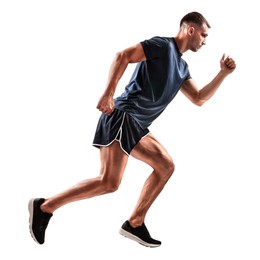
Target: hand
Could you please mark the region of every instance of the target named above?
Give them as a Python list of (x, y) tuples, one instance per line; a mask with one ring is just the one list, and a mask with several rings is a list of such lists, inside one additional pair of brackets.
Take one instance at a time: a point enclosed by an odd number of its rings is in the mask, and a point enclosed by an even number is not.
[(103, 95), (100, 99), (98, 103), (96, 108), (100, 110), (103, 113), (109, 115), (114, 111), (114, 101), (112, 97), (106, 96)]
[(226, 56), (226, 54), (223, 54), (222, 59), (221, 57), (220, 64), (221, 70), (222, 70), (228, 73), (228, 74), (233, 72), (235, 70), (236, 66), (235, 62), (230, 56)]

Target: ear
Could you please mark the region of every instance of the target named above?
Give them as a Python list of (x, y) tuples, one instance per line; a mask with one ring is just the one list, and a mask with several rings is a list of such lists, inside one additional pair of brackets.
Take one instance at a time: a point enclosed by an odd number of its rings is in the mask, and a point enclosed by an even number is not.
[(188, 28), (188, 34), (191, 35), (194, 33), (195, 29), (194, 27), (190, 26)]

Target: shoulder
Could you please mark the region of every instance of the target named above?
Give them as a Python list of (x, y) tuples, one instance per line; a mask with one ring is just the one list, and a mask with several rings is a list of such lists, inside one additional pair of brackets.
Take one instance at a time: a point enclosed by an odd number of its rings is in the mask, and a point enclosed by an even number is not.
[(155, 36), (153, 37), (145, 40), (141, 42), (141, 44), (143, 48), (147, 58), (150, 58), (159, 57), (165, 54), (165, 53), (169, 48), (170, 43), (170, 39), (169, 37)]
[(147, 44), (151, 45), (160, 46), (168, 45), (170, 42), (170, 37), (156, 36), (153, 37), (148, 39), (147, 39), (141, 42), (142, 45), (147, 45)]

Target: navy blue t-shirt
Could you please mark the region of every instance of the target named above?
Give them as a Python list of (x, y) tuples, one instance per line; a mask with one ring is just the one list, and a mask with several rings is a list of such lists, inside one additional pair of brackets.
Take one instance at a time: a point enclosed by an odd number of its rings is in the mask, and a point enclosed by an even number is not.
[(121, 96), (117, 97), (115, 100), (115, 107), (120, 110), (128, 113), (137, 121), (142, 128), (146, 128), (163, 112), (166, 107), (173, 99), (179, 90), (184, 81), (191, 78), (187, 63), (180, 57), (182, 56), (175, 42), (174, 38), (166, 37), (160, 37), (156, 36), (148, 40), (141, 42), (146, 58), (146, 60), (137, 64), (137, 65), (130, 80)]

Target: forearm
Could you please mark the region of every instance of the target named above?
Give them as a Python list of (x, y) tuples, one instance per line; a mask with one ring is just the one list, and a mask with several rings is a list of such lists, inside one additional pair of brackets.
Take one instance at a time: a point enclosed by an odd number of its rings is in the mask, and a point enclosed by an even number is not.
[(111, 65), (109, 72), (109, 74), (106, 88), (97, 105), (97, 109), (98, 109), (102, 112), (109, 115), (113, 112), (114, 108), (114, 103), (113, 99), (116, 88), (119, 81), (127, 67), (128, 63), (127, 59), (125, 58), (124, 54), (120, 53), (118, 53), (115, 58)]
[(229, 56), (226, 57), (226, 56), (224, 53), (220, 61), (220, 66), (221, 68), (219, 72), (213, 80), (199, 91), (198, 96), (199, 101), (200, 99), (201, 104), (203, 104), (203, 103), (211, 98), (220, 86), (226, 77), (235, 70), (236, 66), (235, 61)]
[(213, 80), (202, 88), (203, 89), (200, 89), (198, 93), (198, 97), (197, 99), (204, 103), (205, 102), (211, 98), (215, 93), (222, 83), (227, 76), (228, 74), (226, 73), (222, 70), (219, 71), (219, 72)]
[(122, 53), (117, 53), (112, 64), (111, 65), (109, 72), (107, 83), (107, 85), (104, 92), (104, 95), (108, 96), (113, 97), (118, 83), (126, 69), (128, 65), (128, 62), (124, 54)]

